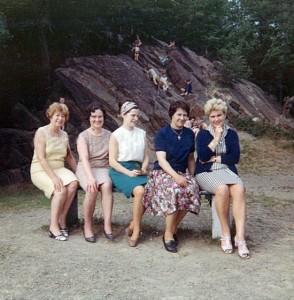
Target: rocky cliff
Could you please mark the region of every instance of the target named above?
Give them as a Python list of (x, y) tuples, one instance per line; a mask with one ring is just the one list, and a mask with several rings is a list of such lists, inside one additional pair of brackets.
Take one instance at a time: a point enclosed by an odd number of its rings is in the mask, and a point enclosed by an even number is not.
[[(88, 125), (84, 115), (88, 105), (94, 102), (102, 103), (107, 112), (107, 119), (104, 126), (112, 131), (121, 125), (118, 116), (118, 103), (126, 99), (132, 100), (137, 102), (142, 112), (139, 126), (147, 131), (150, 147), (152, 151), (152, 140), (157, 129), (169, 122), (168, 107), (172, 101), (185, 100), (191, 106), (191, 114), (202, 118), (204, 103), (211, 97), (223, 98), (229, 105), (228, 120), (236, 116), (258, 118), (267, 122), (277, 124), (289, 129), (294, 129), (293, 119), (287, 119), (281, 116), (282, 108), (275, 103), (273, 98), (262, 91), (259, 87), (248, 81), (242, 80), (231, 84), (225, 83), (222, 74), (222, 64), (218, 62), (212, 62), (198, 55), (186, 48), (167, 48), (166, 44), (154, 39), (154, 45), (142, 45), (138, 63), (133, 59), (131, 53), (114, 56), (109, 55), (74, 58), (68, 59), (56, 72), (63, 84), (70, 92), (73, 98), (66, 100), (70, 110), (70, 118), (67, 130), (70, 136), (72, 148), (75, 152), (75, 140), (79, 132), (85, 129)], [(24, 107), (17, 105), (14, 110), (15, 129), (7, 130), (1, 128), (0, 137), (0, 153), (5, 155), (1, 157), (0, 183), (14, 183), (29, 179), (28, 171), (33, 149), (32, 140), (34, 130), (39, 126), (47, 123), (43, 112), (39, 112), (33, 115)], [(166, 71), (168, 78), (172, 85), (166, 92), (156, 86), (146, 76), (146, 65), (151, 65), (157, 72)], [(185, 79), (191, 79), (194, 93), (184, 97), (180, 95), (180, 88), (185, 87)], [(167, 56), (168, 60), (162, 65), (161, 56)]]

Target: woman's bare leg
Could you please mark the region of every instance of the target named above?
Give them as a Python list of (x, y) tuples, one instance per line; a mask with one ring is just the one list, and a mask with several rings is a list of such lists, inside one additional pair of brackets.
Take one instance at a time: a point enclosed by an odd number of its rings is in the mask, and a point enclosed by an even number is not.
[(109, 234), (113, 233), (112, 232), (112, 228), (111, 224), (113, 207), (113, 200), (112, 183), (110, 182), (106, 182), (101, 185), (100, 184), (101, 196), (102, 205), (104, 220), (104, 231)]
[(174, 240), (173, 236), (174, 234), (174, 229), (176, 225), (176, 223), (178, 212), (175, 212), (165, 217), (165, 222), (166, 226), (165, 228), (164, 239), (167, 244), (170, 240)]
[(230, 236), (229, 214), (230, 200), (230, 194), (229, 187), (226, 185), (222, 185), (217, 188), (215, 195), (215, 201), (217, 213), (219, 218), (222, 230), (222, 236)]
[(86, 192), (83, 204), (84, 227), (84, 236), (88, 238), (93, 236), (93, 227), (92, 229), (93, 223), (93, 216), (95, 211), (96, 201), (98, 193), (98, 191), (92, 193), (90, 192)]
[(133, 221), (131, 222), (133, 231), (132, 236), (129, 238), (132, 240), (136, 240), (139, 238), (140, 232), (141, 222), (143, 215), (145, 211), (145, 207), (143, 205), (142, 200), (144, 193), (144, 187), (142, 186), (138, 186), (134, 188), (133, 193), (134, 197), (133, 206)]
[(61, 191), (60, 192), (54, 191), (54, 192), (51, 203), (51, 217), (49, 230), (55, 235), (61, 235), (61, 233), (59, 225), (60, 213), (61, 215), (62, 207), (64, 206), (64, 202), (66, 198), (67, 192), (66, 187), (62, 187)]
[(66, 198), (62, 207), (59, 219), (59, 223), (61, 227), (62, 228), (66, 228), (66, 220), (67, 214), (71, 205), (77, 190), (78, 185), (78, 181), (74, 181), (72, 182), (66, 186), (65, 187), (67, 192), (66, 194)]

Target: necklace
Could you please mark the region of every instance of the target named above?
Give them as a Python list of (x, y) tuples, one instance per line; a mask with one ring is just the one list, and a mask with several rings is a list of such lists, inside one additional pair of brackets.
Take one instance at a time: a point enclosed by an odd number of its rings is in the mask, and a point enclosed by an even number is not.
[(177, 135), (178, 140), (181, 140), (181, 136), (183, 132), (183, 128), (180, 132), (178, 132), (174, 129), (171, 127), (172, 131)]

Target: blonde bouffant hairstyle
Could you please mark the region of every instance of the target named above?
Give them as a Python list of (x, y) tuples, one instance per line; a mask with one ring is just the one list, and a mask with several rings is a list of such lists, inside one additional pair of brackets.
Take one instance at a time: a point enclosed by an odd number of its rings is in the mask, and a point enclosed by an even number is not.
[(226, 102), (221, 99), (215, 98), (211, 98), (213, 99), (208, 100), (205, 105), (204, 108), (205, 115), (208, 116), (210, 115), (212, 111), (216, 110), (217, 111), (221, 111), (225, 114), (227, 113), (227, 109), (228, 109)]
[(56, 102), (55, 102), (51, 104), (46, 111), (46, 115), (48, 119), (51, 119), (55, 112), (58, 111), (62, 112), (65, 116), (65, 121), (67, 122), (69, 118), (69, 112), (68, 107), (64, 104)]

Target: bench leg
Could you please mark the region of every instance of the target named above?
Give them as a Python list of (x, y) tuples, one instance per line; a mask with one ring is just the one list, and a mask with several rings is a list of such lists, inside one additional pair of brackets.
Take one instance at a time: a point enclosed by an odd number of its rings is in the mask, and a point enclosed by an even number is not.
[[(217, 214), (215, 203), (215, 198), (213, 195), (211, 205), (212, 223), (212, 239), (216, 239), (221, 238), (222, 233), (220, 221)], [(229, 217), (229, 222), (231, 229), (232, 227), (232, 225), (230, 219), (230, 214)]]
[(212, 200), (211, 206), (212, 224), (212, 239), (216, 239), (221, 237), (221, 226), (217, 213), (215, 205), (215, 198), (213, 195)]
[(66, 222), (68, 227), (70, 227), (79, 223), (78, 214), (78, 192), (76, 192), (76, 194), (73, 200), (70, 208), (67, 215), (67, 222)]

